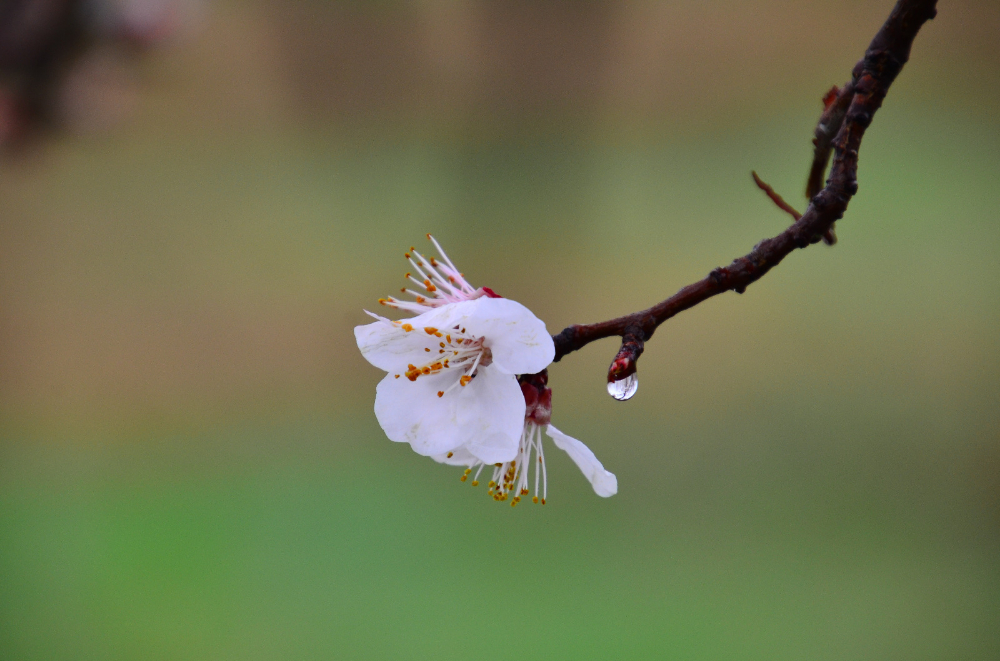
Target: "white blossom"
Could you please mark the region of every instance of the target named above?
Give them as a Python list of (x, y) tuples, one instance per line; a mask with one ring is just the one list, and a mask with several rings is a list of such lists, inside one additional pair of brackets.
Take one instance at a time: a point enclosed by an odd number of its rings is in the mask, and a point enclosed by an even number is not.
[(473, 288), (429, 234), (441, 257), (427, 259), (413, 248), (405, 256), (416, 271), (405, 276), (423, 291), (402, 290), (414, 299), (380, 298), (381, 305), (417, 314), (409, 319), (392, 320), (367, 312), (377, 321), (354, 328), (360, 353), (373, 365), (388, 373), (376, 387), (375, 416), (390, 440), (407, 443), (418, 453), (442, 463), (467, 467), (460, 479), (465, 482), (474, 470), (473, 487), (484, 469), (492, 469), (488, 490), (496, 501), (511, 501), (512, 507), (531, 492), (533, 502), (547, 502), (547, 471), (542, 440), (542, 431), (575, 462), (598, 495), (608, 497), (617, 493), (617, 480), (586, 445), (551, 426), (551, 394), (544, 369), (551, 363), (556, 348), (543, 323), (521, 304), (499, 296), (489, 288)]
[(554, 358), (554, 344), (543, 323), (520, 303), (499, 297), (487, 288), (472, 289), (436, 243), (442, 260), (426, 259), (413, 249), (407, 255), (421, 279), (406, 275), (425, 292), (411, 292), (415, 301), (402, 301), (391, 297), (380, 301), (387, 306), (420, 313), (412, 318), (393, 321), (370, 313), (377, 321), (355, 328), (356, 341), (364, 357), (372, 364), (388, 373), (376, 388), (375, 414), (389, 440), (409, 443), (416, 453), (432, 456), (460, 450), (479, 461), (491, 463), (511, 461), (517, 454), (525, 413), (525, 402), (515, 375), (541, 372)]

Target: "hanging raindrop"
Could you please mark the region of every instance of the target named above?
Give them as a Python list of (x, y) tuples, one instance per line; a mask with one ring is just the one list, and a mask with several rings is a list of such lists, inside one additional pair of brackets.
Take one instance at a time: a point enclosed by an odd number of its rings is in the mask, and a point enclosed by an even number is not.
[(637, 373), (633, 373), (623, 379), (615, 381), (608, 382), (607, 386), (608, 392), (611, 396), (617, 400), (622, 401), (628, 400), (634, 396), (638, 388)]

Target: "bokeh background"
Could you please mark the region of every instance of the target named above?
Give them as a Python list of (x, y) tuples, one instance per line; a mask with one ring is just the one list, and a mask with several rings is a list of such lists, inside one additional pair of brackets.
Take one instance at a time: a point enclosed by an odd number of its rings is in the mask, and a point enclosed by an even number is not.
[[(599, 499), (565, 455), (550, 449), (548, 505), (501, 506), (445, 468), (385, 439), (371, 411), (379, 372), (360, 358), (351, 333), (377, 299), (403, 285), (403, 251), (432, 231), (471, 280), (527, 304), (555, 330), (648, 306), (781, 230), (787, 221), (751, 183), (752, 168), (800, 207), (822, 93), (844, 80), (892, 6), (888, 0), (651, 2), (233, 2), (219, 0), (197, 14), (197, 29), (128, 65), (129, 117), (98, 132), (63, 126), (2, 157), (0, 178), (0, 656), (4, 659), (466, 659), (480, 657), (741, 659), (1000, 659), (1000, 244), (996, 198), (1000, 176), (1000, 4), (968, 0), (942, 3), (864, 140), (858, 195), (838, 227), (839, 245), (799, 251), (742, 296), (722, 295), (668, 322), (646, 346), (636, 398), (616, 403), (604, 391), (613, 339), (589, 346), (550, 369), (557, 426), (587, 443), (619, 480), (618, 496)], [(97, 89), (97, 111), (126, 97)]]

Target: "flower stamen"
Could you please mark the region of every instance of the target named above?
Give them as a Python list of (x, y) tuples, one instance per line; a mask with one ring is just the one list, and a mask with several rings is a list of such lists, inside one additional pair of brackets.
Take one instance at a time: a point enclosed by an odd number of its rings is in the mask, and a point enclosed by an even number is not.
[[(543, 457), (541, 427), (536, 423), (526, 420), (519, 444), (517, 455), (511, 461), (493, 464), (493, 475), (488, 484), (488, 493), (495, 501), (502, 502), (510, 500), (513, 507), (532, 492), (528, 489), (530, 468), (533, 463), (533, 453), (537, 459), (535, 470), (533, 503), (539, 503), (538, 493), (542, 495), (540, 502), (544, 505), (547, 492), (547, 479)], [(480, 461), (472, 465), (469, 470), (479, 467), (473, 479), (473, 484), (477, 484), (479, 476), (486, 464)], [(540, 481), (542, 490), (538, 492)]]
[(414, 301), (401, 300), (391, 296), (379, 300), (380, 304), (396, 309), (400, 309), (420, 314), (449, 303), (475, 299), (485, 295), (482, 289), (476, 289), (467, 282), (451, 261), (433, 236), (427, 234), (428, 238), (433, 244), (440, 256), (440, 261), (433, 257), (427, 259), (412, 247), (409, 252), (404, 253), (404, 257), (409, 261), (417, 276), (410, 272), (403, 276), (425, 292), (423, 294), (403, 287), (400, 291), (413, 297)]

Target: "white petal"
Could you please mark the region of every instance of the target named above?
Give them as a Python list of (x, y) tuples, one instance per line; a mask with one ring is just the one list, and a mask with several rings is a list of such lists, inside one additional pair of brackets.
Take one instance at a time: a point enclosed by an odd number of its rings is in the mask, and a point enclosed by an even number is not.
[(465, 432), (470, 435), (465, 448), (480, 460), (488, 464), (510, 461), (515, 458), (523, 429), (526, 409), (524, 397), (516, 378), (490, 366), (479, 368), (476, 376), (464, 390), (474, 389), (461, 404)]
[[(424, 328), (452, 328), (455, 324), (453, 317), (462, 315), (454, 309), (458, 304), (449, 304), (415, 317), (394, 322), (382, 320), (366, 325), (357, 326), (354, 330), (357, 344), (363, 356), (373, 365), (393, 374), (405, 372), (408, 364), (421, 365), (428, 361), (428, 356), (424, 349), (432, 348), (433, 353), (437, 352), (439, 339), (432, 335), (428, 335)], [(414, 329), (408, 332), (403, 329), (403, 324), (408, 324)]]
[[(460, 447), (451, 452), (431, 456), (437, 462), (450, 465), (471, 467), (480, 461), (464, 447)], [(448, 456), (450, 453), (452, 456)]]
[[(520, 432), (515, 438), (499, 431), (485, 435), (478, 435), (471, 440), (466, 447), (478, 460), (486, 464), (504, 463), (516, 458), (520, 436)], [(522, 426), (524, 415), (522, 411)]]
[(491, 349), (494, 364), (502, 370), (511, 374), (529, 374), (539, 372), (551, 363), (555, 353), (554, 343), (543, 322), (524, 306), (510, 299), (486, 297), (467, 302), (468, 308), (461, 311), (469, 317), (461, 322), (473, 335), (485, 337), (484, 345)]
[(580, 441), (568, 436), (549, 424), (546, 429), (546, 433), (554, 441), (555, 445), (567, 453), (591, 483), (597, 496), (608, 497), (617, 493), (617, 479), (615, 475), (605, 470), (603, 466), (590, 449)]
[[(390, 440), (409, 443), (418, 454), (429, 456), (441, 455), (465, 445), (478, 457), (480, 452), (470, 444), (487, 442), (491, 462), (510, 460), (515, 456), (525, 413), (524, 399), (515, 378), (486, 366), (478, 370), (478, 374), (467, 386), (455, 388), (440, 398), (436, 393), (447, 390), (460, 376), (459, 372), (450, 370), (419, 377), (414, 381), (388, 374), (379, 384), (376, 391), (375, 411), (377, 419)], [(504, 452), (504, 459), (493, 459), (492, 455)]]
[(454, 410), (455, 399), (450, 397), (447, 402), (435, 394), (448, 387), (456, 377), (450, 373), (422, 376), (412, 383), (404, 376), (396, 379), (391, 372), (377, 386), (374, 410), (379, 423), (391, 441), (410, 443), (418, 453), (428, 455), (445, 453), (463, 445), (466, 439), (461, 435)]

